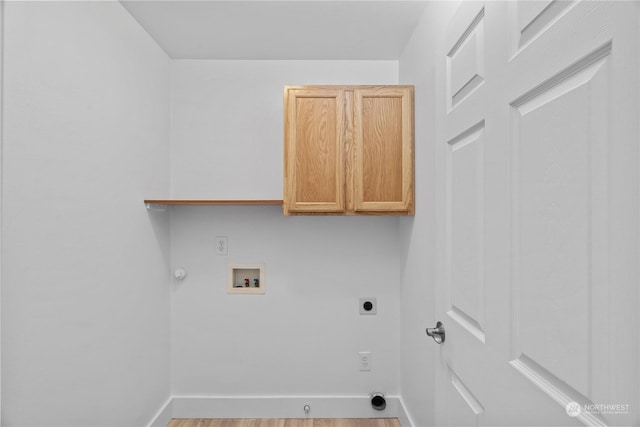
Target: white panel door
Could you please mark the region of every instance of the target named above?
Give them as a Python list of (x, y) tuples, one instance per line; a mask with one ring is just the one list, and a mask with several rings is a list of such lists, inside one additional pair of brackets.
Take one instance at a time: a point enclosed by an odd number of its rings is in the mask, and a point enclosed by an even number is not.
[(639, 2), (495, 1), (462, 3), (439, 44), (437, 113), (438, 245), (436, 312), (446, 331), (445, 341), (438, 345), (436, 426), (505, 426), (640, 425), (638, 388), (639, 370), (638, 267), (639, 255), (639, 80)]

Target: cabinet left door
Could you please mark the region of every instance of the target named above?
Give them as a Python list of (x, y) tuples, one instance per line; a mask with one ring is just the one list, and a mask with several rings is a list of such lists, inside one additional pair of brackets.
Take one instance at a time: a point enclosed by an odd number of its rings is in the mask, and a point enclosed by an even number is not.
[(299, 213), (343, 213), (345, 209), (345, 173), (344, 169), (345, 133), (345, 93), (343, 88), (315, 88), (285, 87), (284, 160), (284, 215)]

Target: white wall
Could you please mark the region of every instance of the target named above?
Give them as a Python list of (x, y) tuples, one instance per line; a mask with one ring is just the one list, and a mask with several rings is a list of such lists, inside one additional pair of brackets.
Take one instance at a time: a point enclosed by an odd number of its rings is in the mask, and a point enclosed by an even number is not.
[(2, 426), (144, 426), (169, 396), (169, 320), (168, 219), (147, 214), (141, 201), (146, 197), (167, 195), (169, 184), (169, 59), (117, 2), (7, 2), (5, 6), (3, 194), (2, 255)]
[[(1, 304), (2, 274), (2, 236), (1, 232), (2, 226), (2, 193), (1, 189), (2, 185), (2, 157), (3, 135), (3, 81), (4, 83), (3, 72), (4, 46), (4, 0), (0, 0), (0, 333), (1, 331)], [(2, 374), (0, 368), (0, 421), (2, 417)], [(0, 367), (2, 362), (2, 344), (0, 338)]]
[(401, 377), (402, 387), (401, 392), (405, 407), (415, 426), (423, 427), (434, 425), (435, 373), (438, 347), (425, 333), (425, 327), (434, 327), (436, 322), (435, 313), (434, 299), (436, 242), (435, 201), (435, 127), (439, 125), (435, 121), (435, 61), (445, 59), (435, 57), (436, 42), (445, 34), (446, 25), (459, 3), (455, 1), (430, 3), (400, 58), (400, 83), (405, 84), (415, 84), (416, 190), (416, 214), (414, 218), (400, 218), (400, 242), (403, 252), (404, 269), (401, 294), (402, 368)]
[[(283, 217), (281, 207), (190, 207), (175, 209), (172, 214), (172, 256), (174, 264), (184, 266), (190, 274), (186, 280), (174, 284), (172, 296), (172, 387), (175, 395), (234, 396), (265, 396), (366, 395), (375, 390), (396, 395), (399, 390), (399, 266), (397, 218), (379, 217)], [(266, 295), (227, 295), (227, 263), (258, 263), (266, 263)], [(359, 315), (359, 297), (377, 297), (378, 315), (372, 316)], [(214, 255), (213, 237), (219, 234), (228, 235), (229, 256)], [(358, 351), (372, 351), (372, 372), (359, 372)]]
[(398, 84), (398, 61), (256, 61), (172, 60), (172, 127), (171, 176), (172, 196), (178, 198), (243, 199), (282, 199), (283, 143), (283, 90), (285, 85), (330, 84)]
[[(397, 217), (284, 217), (280, 206), (234, 207), (172, 207), (172, 261), (175, 266), (184, 266), (190, 273), (184, 282), (174, 283), (172, 290), (172, 388), (174, 395), (261, 396), (366, 395), (375, 390), (390, 394), (399, 392), (400, 340), (399, 286), (401, 273)], [(337, 61), (177, 61), (173, 62), (172, 181), (173, 197), (282, 199), (282, 100), (284, 84), (397, 84), (397, 62)], [(227, 295), (227, 266), (229, 262), (242, 263), (266, 262), (266, 295)], [(359, 316), (358, 297), (378, 297), (378, 316)], [(215, 235), (228, 235), (229, 256), (215, 256), (213, 243)], [(372, 372), (359, 372), (358, 351), (373, 352)]]

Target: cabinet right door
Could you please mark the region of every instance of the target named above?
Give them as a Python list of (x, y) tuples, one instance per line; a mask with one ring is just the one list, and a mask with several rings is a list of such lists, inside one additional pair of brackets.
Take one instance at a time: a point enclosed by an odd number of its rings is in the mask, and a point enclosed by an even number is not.
[(353, 143), (353, 173), (351, 177), (353, 192), (353, 208), (355, 212), (385, 213), (394, 212), (412, 215), (414, 211), (414, 195), (413, 178), (414, 174), (413, 133), (413, 86), (384, 86), (382, 87), (354, 88)]

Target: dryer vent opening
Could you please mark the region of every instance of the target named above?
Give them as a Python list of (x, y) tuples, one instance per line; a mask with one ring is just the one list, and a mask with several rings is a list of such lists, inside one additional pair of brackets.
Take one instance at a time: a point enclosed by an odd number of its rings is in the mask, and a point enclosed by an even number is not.
[(383, 394), (381, 393), (373, 393), (371, 397), (371, 404), (374, 409), (381, 411), (385, 409), (386, 407), (386, 401)]

